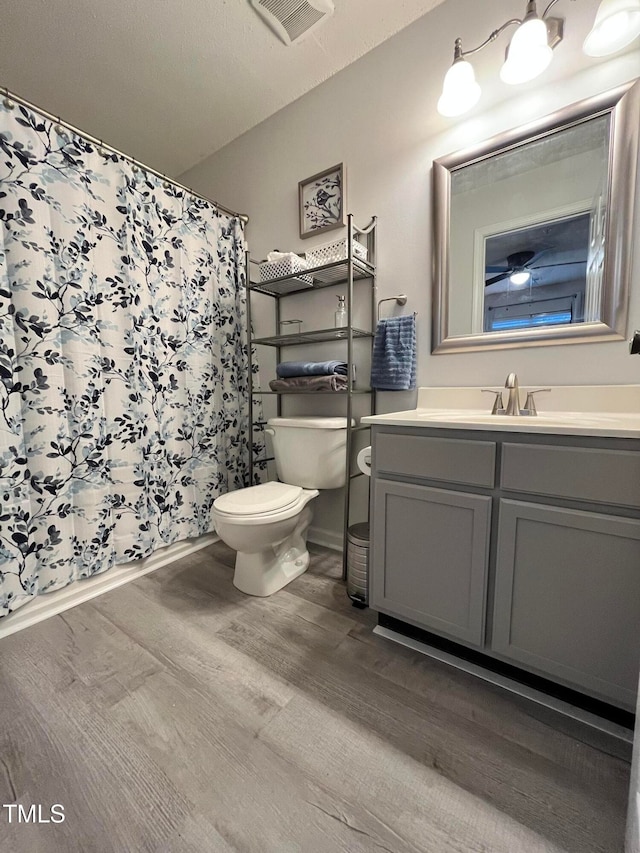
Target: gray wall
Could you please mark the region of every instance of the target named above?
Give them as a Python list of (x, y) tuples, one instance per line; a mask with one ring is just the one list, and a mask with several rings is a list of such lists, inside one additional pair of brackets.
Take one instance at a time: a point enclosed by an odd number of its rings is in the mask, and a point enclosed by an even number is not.
[[(640, 382), (640, 359), (631, 359), (623, 342), (443, 355), (430, 355), (431, 287), (431, 160), (639, 76), (640, 52), (636, 50), (600, 62), (583, 56), (580, 46), (592, 23), (599, 0), (562, 4), (557, 12), (567, 16), (565, 41), (556, 49), (553, 63), (541, 78), (523, 86), (509, 87), (499, 81), (498, 72), (507, 42), (506, 35), (477, 55), (473, 62), (484, 96), (469, 117), (449, 121), (438, 115), (435, 107), (457, 35), (470, 47), (515, 13), (513, 0), (493, 0), (489, 5), (472, 0), (449, 0), (370, 53), (180, 177), (188, 185), (251, 217), (248, 234), (253, 257), (262, 258), (271, 248), (305, 251), (315, 241), (298, 239), (297, 182), (337, 162), (345, 162), (347, 174), (347, 209), (363, 224), (375, 213), (379, 218), (379, 298), (405, 291), (410, 298), (405, 310), (418, 312), (419, 385), (490, 385), (502, 383), (509, 370), (515, 370), (525, 385)], [(319, 327), (320, 318), (331, 325), (336, 296), (331, 290), (283, 301), (284, 318), (301, 317), (307, 328)], [(629, 329), (640, 327), (640, 244), (637, 240)], [(316, 511), (316, 523), (328, 530), (339, 520), (334, 494), (322, 496)], [(338, 400), (289, 401), (289, 408), (323, 414), (339, 414)], [(380, 394), (380, 410), (392, 411), (414, 407), (411, 393)], [(272, 375), (273, 366), (266, 357), (262, 362), (265, 383)], [(304, 350), (306, 356), (328, 357), (326, 348)], [(268, 328), (266, 316), (257, 331)]]
[[(436, 103), (456, 35), (461, 35), (469, 46), (480, 41), (492, 26), (513, 15), (513, 0), (492, 0), (490, 19), (484, 4), (471, 0), (450, 0), (372, 52), (182, 176), (185, 183), (251, 216), (248, 232), (252, 252), (259, 258), (272, 248), (306, 250), (314, 240), (298, 240), (297, 181), (342, 160), (347, 168), (347, 208), (362, 223), (373, 213), (379, 216), (379, 288), (381, 297), (405, 290), (410, 297), (407, 309), (419, 312), (419, 384), (426, 385), (498, 383), (510, 369), (516, 369), (526, 383), (622, 383), (640, 381), (640, 364), (627, 357), (624, 342), (542, 348), (468, 354), (430, 355), (431, 190), (430, 171), (433, 159), (640, 75), (639, 49), (599, 63), (582, 55), (580, 47), (598, 6), (597, 0), (566, 5), (567, 37), (557, 49), (553, 64), (541, 78), (518, 88), (508, 87), (497, 79), (506, 37), (482, 51), (474, 62), (484, 98), (468, 118), (445, 120), (436, 113)], [(629, 329), (640, 325), (640, 241), (637, 246)], [(335, 295), (325, 291), (322, 303), (328, 315), (334, 311)], [(385, 405), (394, 409), (402, 408), (393, 396)], [(565, 79), (567, 68), (578, 72)]]

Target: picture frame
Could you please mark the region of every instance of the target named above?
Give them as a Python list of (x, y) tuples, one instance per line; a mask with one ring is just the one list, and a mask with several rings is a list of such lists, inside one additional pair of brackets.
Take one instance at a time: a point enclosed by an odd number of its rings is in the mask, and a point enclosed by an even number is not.
[(299, 182), (299, 209), (300, 237), (304, 239), (322, 233), (340, 228), (345, 226), (345, 174), (344, 165), (340, 163)]

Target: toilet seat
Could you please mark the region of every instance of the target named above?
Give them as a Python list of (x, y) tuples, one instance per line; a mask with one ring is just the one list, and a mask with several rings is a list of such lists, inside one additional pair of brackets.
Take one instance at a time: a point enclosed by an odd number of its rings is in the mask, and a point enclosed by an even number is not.
[(277, 482), (271, 482), (235, 491), (218, 497), (214, 502), (213, 509), (221, 518), (226, 518), (240, 525), (244, 524), (248, 525), (287, 518), (298, 513), (311, 497), (318, 495), (316, 490), (306, 490), (301, 487)]

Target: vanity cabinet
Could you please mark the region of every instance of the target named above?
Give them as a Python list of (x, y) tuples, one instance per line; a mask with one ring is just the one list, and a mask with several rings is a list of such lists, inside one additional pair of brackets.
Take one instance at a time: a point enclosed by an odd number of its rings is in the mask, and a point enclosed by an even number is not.
[(375, 485), (373, 530), (374, 536), (376, 604), (390, 613), (415, 622), (429, 629), (480, 647), (484, 636), (491, 497), (378, 479)]
[(559, 680), (623, 705), (632, 705), (637, 684), (639, 655), (640, 565), (640, 524), (636, 519), (512, 500), (500, 500), (491, 649), (503, 656)]
[(519, 668), (626, 709), (634, 708), (640, 655), (640, 441), (524, 433), (375, 426), (373, 431), (372, 492), (371, 608), (479, 652), (487, 657)]

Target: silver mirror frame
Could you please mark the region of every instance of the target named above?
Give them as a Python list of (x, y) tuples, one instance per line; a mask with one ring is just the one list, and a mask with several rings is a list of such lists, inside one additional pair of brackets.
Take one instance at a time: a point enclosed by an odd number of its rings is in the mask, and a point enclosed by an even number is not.
[[(436, 354), (557, 344), (611, 341), (625, 339), (631, 272), (634, 202), (640, 133), (640, 81), (635, 81), (608, 92), (587, 99), (526, 125), (498, 135), (480, 144), (437, 159), (433, 164), (433, 239), (432, 353)], [(569, 328), (562, 326), (448, 337), (448, 311), (450, 252), (450, 204), (451, 176), (454, 171), (521, 145), (605, 114), (610, 114), (609, 180), (605, 234), (604, 286), (600, 321), (577, 324)]]

